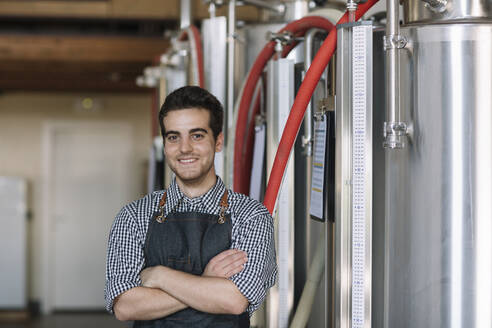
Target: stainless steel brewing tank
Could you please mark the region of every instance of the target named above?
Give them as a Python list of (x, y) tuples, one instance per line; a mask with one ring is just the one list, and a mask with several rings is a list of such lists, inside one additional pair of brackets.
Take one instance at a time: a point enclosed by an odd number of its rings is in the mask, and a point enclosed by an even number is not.
[(411, 136), (405, 149), (386, 151), (386, 189), (387, 251), (385, 281), (385, 327), (492, 327), (492, 21), (482, 23), (421, 25), (415, 24), (402, 27), (401, 32), (410, 42), (409, 50), (402, 50), (400, 67), (401, 73), (401, 102), (402, 120), (410, 124)]
[[(492, 17), (492, 0), (427, 0), (403, 0), (404, 12), (404, 24), (436, 23), (455, 22), (455, 23), (486, 22)], [(439, 2), (443, 5), (433, 7), (426, 2)]]

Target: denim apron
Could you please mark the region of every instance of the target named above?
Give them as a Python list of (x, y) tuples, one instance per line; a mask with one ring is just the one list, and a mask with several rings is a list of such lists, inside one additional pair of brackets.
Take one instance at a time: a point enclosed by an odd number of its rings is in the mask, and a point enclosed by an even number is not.
[[(225, 214), (228, 207), (227, 199), (228, 195), (227, 189), (221, 199), (219, 215), (194, 212), (182, 212), (174, 213), (173, 209), (166, 217), (163, 215), (166, 198), (166, 191), (162, 196), (159, 206), (159, 210), (152, 218), (149, 223), (144, 249), (145, 263), (144, 268), (161, 265), (177, 270), (201, 276), (207, 264), (213, 257), (221, 252), (230, 248), (231, 242), (232, 224), (230, 214)], [(164, 327), (168, 328), (189, 327), (212, 327), (223, 328), (236, 327), (240, 328), (249, 327), (249, 316), (247, 312), (240, 315), (212, 314), (199, 311), (192, 308), (187, 308), (160, 319), (144, 321), (135, 321), (134, 327)]]

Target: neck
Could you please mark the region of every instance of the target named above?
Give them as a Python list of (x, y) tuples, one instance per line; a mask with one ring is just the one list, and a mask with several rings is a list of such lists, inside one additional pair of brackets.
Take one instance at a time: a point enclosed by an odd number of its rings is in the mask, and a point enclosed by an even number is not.
[(198, 197), (204, 194), (210, 190), (216, 183), (217, 179), (214, 171), (213, 174), (208, 175), (204, 177), (198, 181), (197, 180), (191, 181), (184, 181), (176, 177), (176, 181), (180, 189), (186, 197), (193, 198)]

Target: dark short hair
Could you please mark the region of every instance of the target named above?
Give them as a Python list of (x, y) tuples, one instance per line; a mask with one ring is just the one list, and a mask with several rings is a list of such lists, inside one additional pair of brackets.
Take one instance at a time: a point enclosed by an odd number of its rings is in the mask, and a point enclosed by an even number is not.
[(221, 131), (222, 133), (224, 111), (222, 106), (215, 96), (206, 90), (197, 86), (186, 86), (175, 90), (166, 97), (159, 113), (159, 120), (162, 136), (165, 136), (165, 129), (163, 120), (169, 111), (195, 108), (207, 110), (210, 114), (209, 126), (213, 133), (215, 140)]

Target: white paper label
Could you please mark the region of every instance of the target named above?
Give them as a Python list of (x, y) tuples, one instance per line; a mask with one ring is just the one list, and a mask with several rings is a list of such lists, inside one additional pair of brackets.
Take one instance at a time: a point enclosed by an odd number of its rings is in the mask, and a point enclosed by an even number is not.
[(314, 152), (312, 168), (311, 191), (311, 195), (310, 214), (323, 220), (324, 216), (323, 206), (324, 202), (324, 187), (325, 165), (326, 167), (325, 158), (326, 144), (327, 122), (326, 116), (323, 116), (323, 118), (315, 121), (314, 128)]

